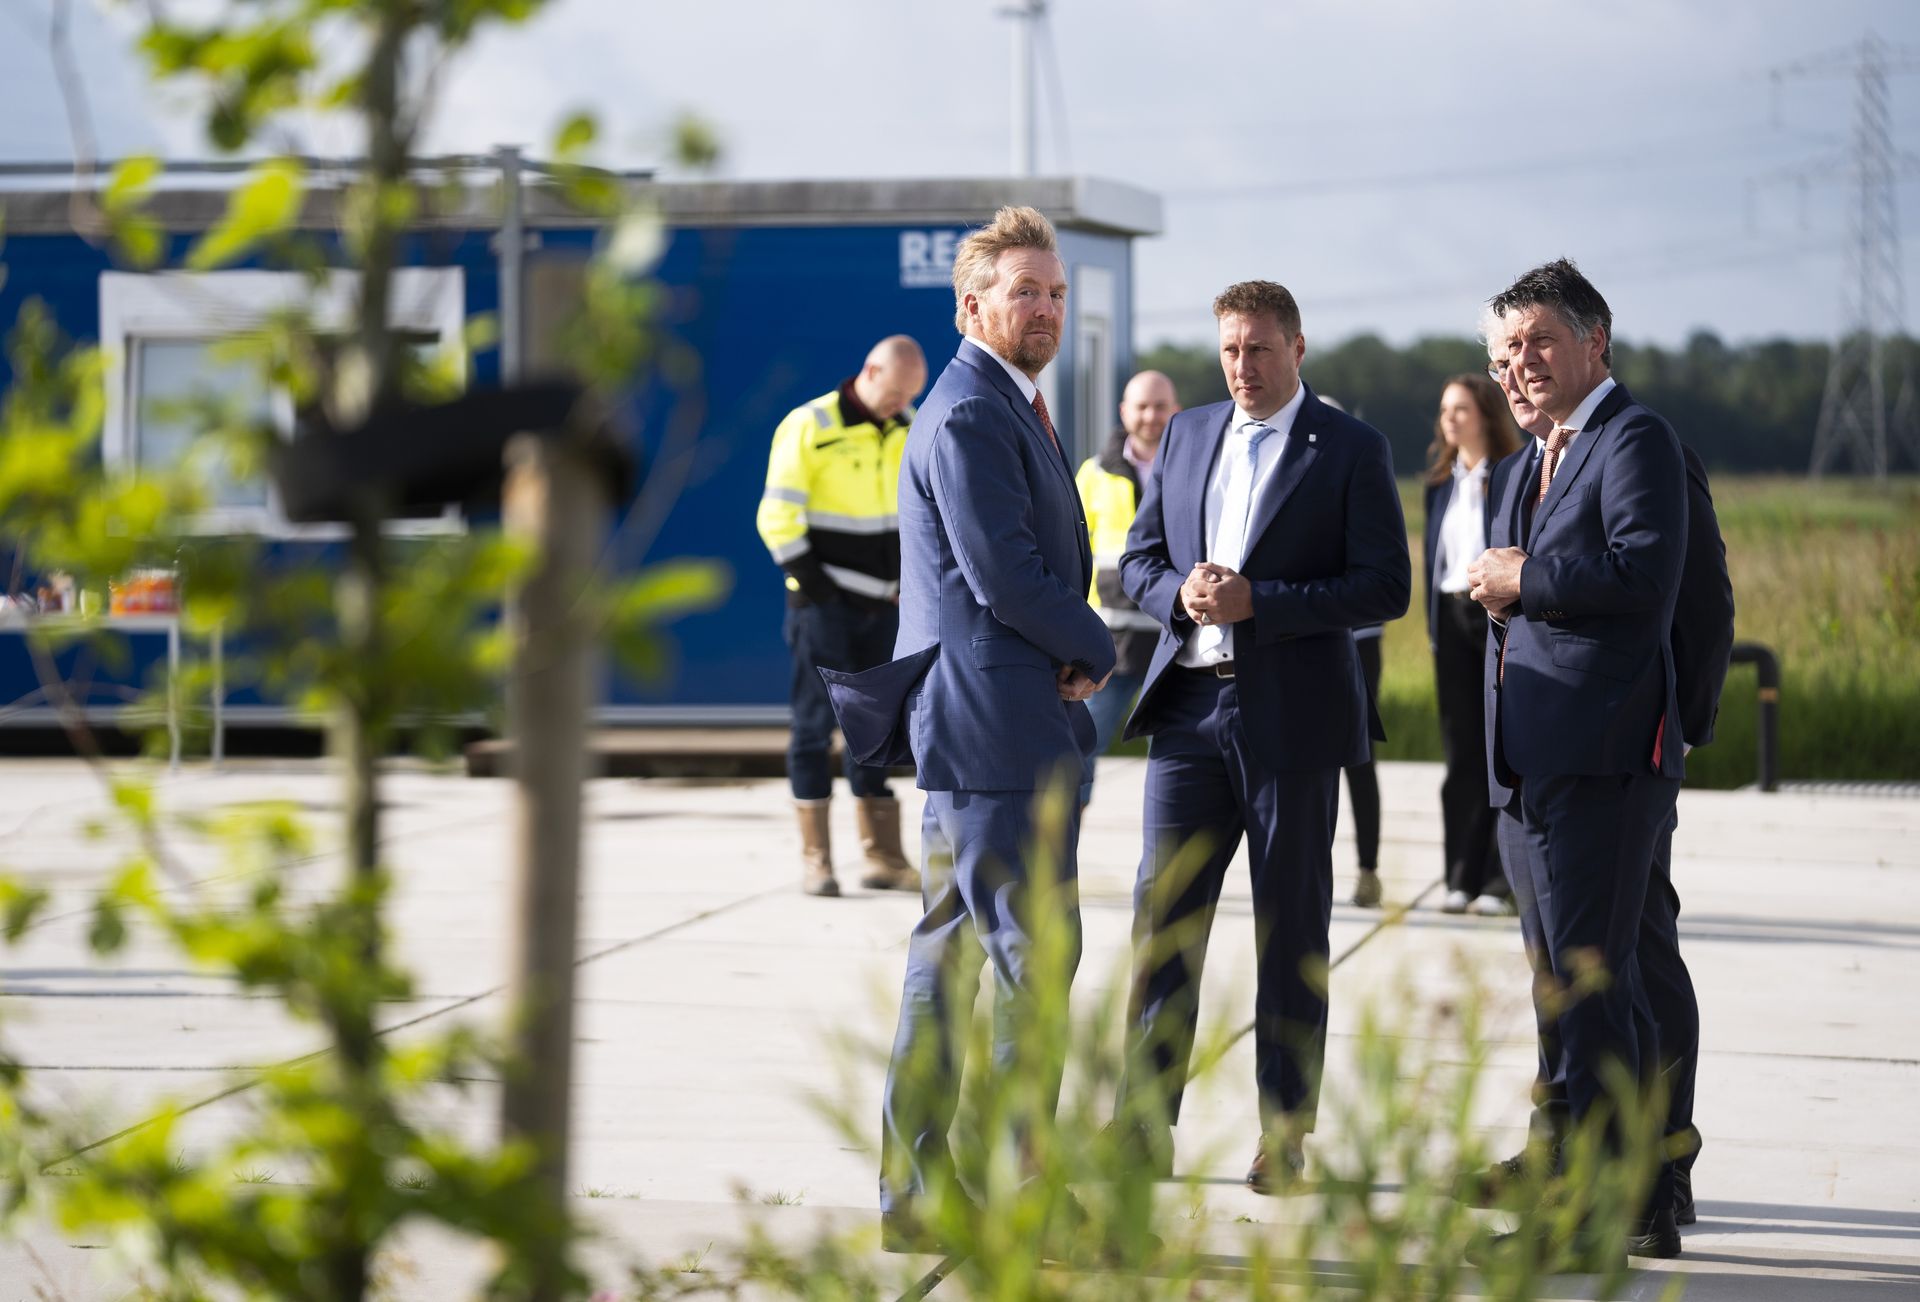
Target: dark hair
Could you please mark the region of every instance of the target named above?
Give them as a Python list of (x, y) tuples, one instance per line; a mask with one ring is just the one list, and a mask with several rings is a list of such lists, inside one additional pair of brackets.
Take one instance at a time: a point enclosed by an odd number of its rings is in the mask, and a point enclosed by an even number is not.
[[(1443, 384), (1442, 397), (1448, 387), (1461, 386), (1470, 392), (1482, 416), (1486, 431), (1486, 457), (1489, 464), (1499, 461), (1519, 448), (1521, 438), (1500, 388), (1483, 372), (1453, 375)], [(1458, 450), (1445, 439), (1436, 416), (1434, 438), (1427, 452), (1427, 466), (1424, 481), (1429, 486), (1445, 482), (1451, 476)]]
[(1301, 316), (1294, 296), (1283, 286), (1272, 281), (1252, 280), (1231, 285), (1217, 296), (1212, 304), (1214, 316), (1268, 314), (1276, 320), (1284, 335), (1292, 339), (1301, 333)]
[(1605, 347), (1600, 361), (1611, 369), (1613, 334), (1611, 312), (1604, 298), (1570, 260), (1562, 258), (1528, 271), (1489, 302), (1493, 312), (1502, 319), (1511, 312), (1544, 306), (1554, 310), (1572, 330), (1577, 338), (1588, 338), (1597, 327), (1605, 331)]

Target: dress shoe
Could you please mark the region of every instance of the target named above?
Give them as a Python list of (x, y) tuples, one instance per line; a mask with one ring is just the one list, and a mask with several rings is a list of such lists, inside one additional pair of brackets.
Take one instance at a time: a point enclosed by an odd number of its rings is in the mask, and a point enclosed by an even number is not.
[(1483, 1171), (1464, 1173), (1456, 1179), (1453, 1190), (1453, 1199), (1469, 1206), (1486, 1208), (1497, 1206), (1509, 1192), (1525, 1186), (1529, 1180), (1550, 1173), (1558, 1160), (1557, 1151), (1544, 1145), (1531, 1145), (1520, 1153), (1494, 1163)]
[(948, 1192), (949, 1203), (938, 1217), (931, 1219), (918, 1201), (904, 1201), (881, 1213), (881, 1247), (885, 1252), (948, 1255), (971, 1252), (971, 1241), (981, 1218), (979, 1208), (958, 1189)]
[(1673, 1172), (1673, 1185), (1674, 1189), (1673, 1214), (1676, 1226), (1695, 1225), (1697, 1218), (1690, 1171), (1676, 1166)]
[(1468, 1261), (1480, 1267), (1497, 1260), (1528, 1254), (1549, 1273), (1607, 1273), (1625, 1269), (1627, 1256), (1668, 1259), (1680, 1257), (1683, 1245), (1670, 1210), (1661, 1210), (1648, 1219), (1629, 1223), (1624, 1243), (1608, 1243), (1586, 1223), (1576, 1230), (1570, 1241), (1560, 1238), (1547, 1217), (1531, 1227), (1493, 1237), (1484, 1247), (1467, 1251)]
[(1679, 1257), (1682, 1252), (1682, 1242), (1676, 1223), (1676, 1212), (1670, 1208), (1663, 1208), (1645, 1220), (1632, 1223), (1629, 1227), (1627, 1249), (1630, 1256), (1670, 1259)]
[(1378, 872), (1375, 870), (1362, 868), (1358, 873), (1351, 902), (1354, 906), (1364, 908), (1375, 908), (1381, 905), (1383, 894)]
[(1532, 1260), (1544, 1274), (1579, 1273), (1603, 1274), (1625, 1271), (1628, 1255), (1619, 1241), (1603, 1242), (1601, 1237), (1583, 1226), (1576, 1231), (1570, 1240), (1560, 1237), (1550, 1219), (1543, 1217), (1538, 1224), (1509, 1233), (1495, 1235), (1484, 1244), (1469, 1246), (1466, 1259), (1475, 1266), (1484, 1267), (1503, 1261)]
[(1266, 1196), (1279, 1196), (1303, 1182), (1306, 1162), (1301, 1140), (1270, 1136), (1263, 1139), (1257, 1149), (1246, 1177), (1246, 1186), (1254, 1192)]
[(1466, 912), (1472, 901), (1473, 897), (1463, 890), (1450, 890), (1444, 898), (1440, 907), (1442, 912), (1450, 914), (1461, 914)]
[(1483, 894), (1473, 898), (1466, 911), (1477, 916), (1499, 917), (1516, 915), (1517, 909), (1510, 898), (1488, 894)]
[(1120, 1163), (1128, 1168), (1145, 1170), (1153, 1180), (1169, 1179), (1172, 1174), (1172, 1137), (1167, 1127), (1150, 1125), (1146, 1122), (1113, 1120), (1106, 1125), (1101, 1132), (1103, 1141), (1112, 1147)]

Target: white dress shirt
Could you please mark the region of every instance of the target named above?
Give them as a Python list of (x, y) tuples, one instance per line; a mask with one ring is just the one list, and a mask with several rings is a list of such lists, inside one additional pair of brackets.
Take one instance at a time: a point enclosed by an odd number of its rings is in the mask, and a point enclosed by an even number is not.
[(1030, 407), (1038, 390), (1037, 383), (983, 342), (971, 336), (964, 336), (964, 341), (975, 347), (998, 364), (1016, 384)]
[(1452, 467), (1452, 491), (1437, 533), (1436, 555), (1432, 560), (1434, 576), (1439, 592), (1451, 594), (1468, 592), (1471, 586), (1467, 577), (1468, 565), (1485, 550), (1485, 496), (1491, 458), (1485, 456), (1469, 471), (1457, 456)]
[[(1610, 391), (1617, 386), (1612, 376), (1607, 376), (1586, 396), (1567, 420), (1556, 427), (1563, 427), (1573, 431), (1562, 446), (1560, 455), (1562, 460), (1594, 412)], [(1537, 450), (1544, 455), (1545, 437), (1536, 436)]]
[[(1265, 420), (1258, 420), (1236, 406), (1208, 485), (1204, 505), (1204, 525), (1208, 560), (1239, 572), (1244, 564), (1245, 555), (1223, 556), (1217, 550), (1228, 478), (1236, 461), (1244, 462), (1248, 425), (1261, 424), (1272, 430), (1258, 448), (1248, 519), (1258, 514), (1260, 503), (1280, 463), (1286, 440), (1305, 399), (1305, 385), (1297, 383), (1294, 394), (1281, 409)], [(1187, 635), (1175, 662), (1189, 668), (1207, 667), (1234, 659), (1234, 626), (1220, 626), (1224, 639), (1204, 651), (1199, 644), (1202, 627), (1197, 625)], [(1248, 549), (1255, 540), (1247, 538), (1244, 543)]]

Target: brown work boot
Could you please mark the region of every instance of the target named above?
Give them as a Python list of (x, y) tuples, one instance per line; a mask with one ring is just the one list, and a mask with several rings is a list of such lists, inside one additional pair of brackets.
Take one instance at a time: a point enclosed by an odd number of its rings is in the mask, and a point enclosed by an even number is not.
[(892, 797), (859, 797), (856, 812), (857, 824), (867, 867), (860, 880), (867, 889), (917, 891), (920, 886), (919, 873), (908, 863), (902, 848), (899, 803)]
[(833, 897), (840, 895), (840, 889), (833, 875), (830, 842), (829, 817), (829, 799), (813, 801), (795, 801), (795, 808), (801, 833), (803, 861), (803, 889), (810, 895)]

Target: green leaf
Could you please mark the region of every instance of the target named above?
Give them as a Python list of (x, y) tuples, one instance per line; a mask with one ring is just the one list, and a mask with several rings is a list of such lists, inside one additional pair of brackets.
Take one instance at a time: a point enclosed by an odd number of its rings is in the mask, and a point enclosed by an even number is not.
[(108, 955), (116, 952), (124, 946), (127, 936), (123, 904), (109, 896), (103, 896), (96, 901), (88, 936), (89, 945), (98, 955)]
[(226, 214), (194, 247), (186, 259), (190, 268), (204, 270), (220, 267), (241, 259), (263, 241), (288, 230), (298, 217), (303, 192), (303, 169), (293, 160), (277, 160), (264, 164), (249, 181), (232, 195)]
[(598, 134), (597, 122), (592, 115), (582, 112), (573, 115), (564, 122), (556, 134), (552, 147), (553, 157), (557, 160), (571, 159), (593, 144)]
[(652, 565), (639, 573), (618, 595), (615, 606), (616, 619), (623, 624), (658, 625), (717, 606), (731, 589), (731, 572), (724, 563), (712, 560), (678, 559)]
[(152, 184), (162, 171), (161, 160), (149, 154), (127, 158), (116, 166), (102, 197), (102, 207), (110, 214), (132, 206), (143, 200)]
[(0, 879), (0, 928), (9, 942), (16, 942), (33, 924), (37, 916), (50, 900), (49, 893), (42, 888), (24, 885), (11, 879)]

